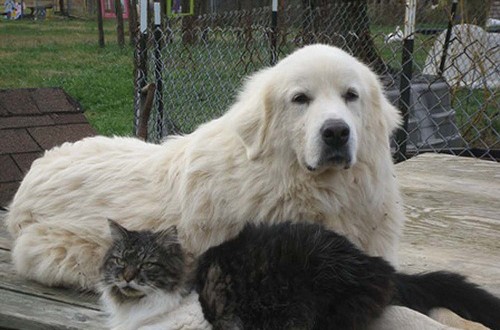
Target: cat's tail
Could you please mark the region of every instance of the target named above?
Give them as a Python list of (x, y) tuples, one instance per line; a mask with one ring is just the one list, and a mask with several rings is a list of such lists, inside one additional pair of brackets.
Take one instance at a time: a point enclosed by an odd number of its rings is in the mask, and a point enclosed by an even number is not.
[(467, 281), (465, 277), (455, 273), (441, 271), (411, 275), (397, 273), (395, 278), (396, 286), (396, 292), (394, 304), (405, 306), (425, 314), (428, 314), (431, 309), (441, 307), (446, 308), (466, 319), (480, 323), (494, 330), (500, 330), (500, 298), (496, 297), (477, 285)]

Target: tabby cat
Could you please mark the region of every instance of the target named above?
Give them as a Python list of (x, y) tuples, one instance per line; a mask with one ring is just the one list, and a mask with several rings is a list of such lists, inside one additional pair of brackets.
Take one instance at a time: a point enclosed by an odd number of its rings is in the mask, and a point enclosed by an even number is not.
[(237, 237), (210, 249), (199, 257), (195, 266), (189, 267), (189, 261), (177, 239), (175, 227), (156, 233), (145, 231), (130, 231), (109, 220), (113, 241), (102, 266), (104, 305), (111, 315), (111, 327), (115, 329), (210, 329), (211, 325), (216, 329), (365, 329), (371, 320), (377, 317), (388, 304), (404, 305), (424, 313), (435, 307), (446, 307), (466, 318), (482, 323), (493, 329), (500, 329), (500, 300), (456, 274), (443, 272), (414, 275), (398, 274), (383, 258), (367, 256), (345, 238), (316, 224), (306, 223), (284, 223), (273, 225), (248, 225)]
[(211, 325), (207, 322), (203, 316), (196, 292), (191, 290), (192, 285), (187, 283), (188, 261), (177, 240), (177, 235), (175, 227), (157, 233), (129, 231), (110, 219), (109, 222), (113, 242), (104, 258), (104, 262), (101, 267), (102, 279), (100, 286), (102, 304), (109, 315), (109, 328), (117, 330), (166, 330), (171, 329), (198, 330), (211, 329)]

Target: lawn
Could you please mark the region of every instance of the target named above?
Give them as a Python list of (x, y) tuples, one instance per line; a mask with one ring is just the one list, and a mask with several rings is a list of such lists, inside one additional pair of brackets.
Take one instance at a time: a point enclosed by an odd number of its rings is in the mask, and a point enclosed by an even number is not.
[(89, 121), (99, 134), (110, 135), (131, 135), (133, 128), (133, 47), (128, 45), (121, 50), (117, 45), (114, 21), (105, 21), (105, 30), (106, 48), (99, 48), (97, 43), (98, 37), (97, 22), (91, 21), (55, 18), (36, 21), (30, 20), (12, 21), (0, 20), (0, 78), (0, 89), (11, 88), (61, 87), (81, 104)]

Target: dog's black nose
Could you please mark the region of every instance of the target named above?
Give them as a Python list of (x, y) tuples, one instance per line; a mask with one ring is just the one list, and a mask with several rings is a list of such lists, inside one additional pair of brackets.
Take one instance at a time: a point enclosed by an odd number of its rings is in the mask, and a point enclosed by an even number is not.
[(348, 142), (350, 134), (350, 129), (348, 125), (342, 120), (335, 120), (331, 119), (326, 121), (323, 125), (321, 129), (321, 135), (323, 140), (328, 146), (333, 147), (340, 147), (344, 145)]

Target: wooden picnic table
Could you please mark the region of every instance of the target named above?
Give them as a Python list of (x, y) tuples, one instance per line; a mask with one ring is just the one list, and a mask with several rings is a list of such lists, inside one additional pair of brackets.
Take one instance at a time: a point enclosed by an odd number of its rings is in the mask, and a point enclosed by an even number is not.
[[(500, 296), (500, 164), (489, 161), (438, 154), (424, 154), (397, 165), (397, 173), (403, 190), (408, 218), (403, 235), (401, 249), (401, 268), (406, 271), (413, 272), (443, 269), (460, 272), (470, 277), (474, 281)], [(23, 279), (15, 273), (10, 262), (11, 239), (2, 227), (0, 231), (0, 327), (19, 329), (103, 329), (103, 316), (99, 309), (96, 297), (90, 294), (82, 294), (69, 290), (46, 287)], [(0, 214), (0, 222), (3, 222), (3, 214)]]
[(48, 9), (53, 9), (54, 7), (54, 1), (52, 0), (25, 0), (24, 3), (25, 8), (30, 11), (29, 14), (26, 10), (23, 14), (26, 18), (27, 17), (35, 19), (45, 19), (47, 12)]

